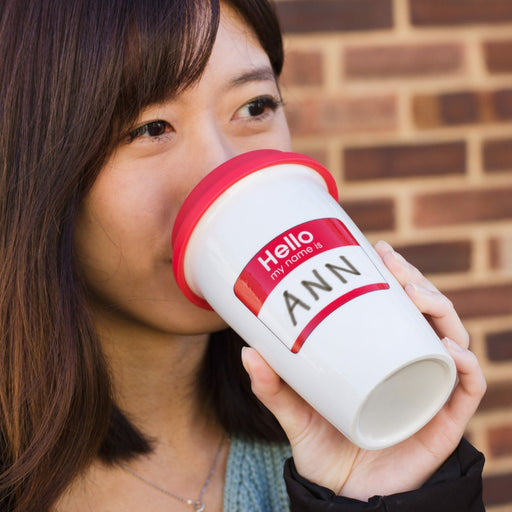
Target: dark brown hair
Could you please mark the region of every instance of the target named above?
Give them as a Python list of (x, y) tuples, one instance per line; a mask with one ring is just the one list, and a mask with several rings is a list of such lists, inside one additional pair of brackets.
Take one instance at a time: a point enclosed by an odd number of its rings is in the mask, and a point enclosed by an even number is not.
[[(120, 129), (131, 124), (143, 107), (170, 97), (198, 80), (210, 54), (219, 23), (219, 0), (3, 0), (0, 12), (0, 345), (0, 509), (12, 512), (46, 512), (70, 482), (95, 456), (109, 462), (151, 449), (141, 433), (137, 432), (111, 399), (107, 369), (87, 307), (86, 292), (73, 256), (73, 226), (77, 208), (114, 146)], [(241, 340), (229, 330), (212, 335), (200, 382), (202, 396), (228, 431), (274, 440), (284, 439), (277, 422), (253, 396), (240, 362)], [(281, 70), (283, 57), (279, 25), (267, 0), (229, 0), (231, 4), (253, 28), (269, 58), (277, 77)]]

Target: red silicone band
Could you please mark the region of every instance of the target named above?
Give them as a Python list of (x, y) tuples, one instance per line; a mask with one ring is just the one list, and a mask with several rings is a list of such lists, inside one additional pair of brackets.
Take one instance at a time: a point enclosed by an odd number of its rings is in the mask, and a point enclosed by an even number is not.
[(212, 309), (204, 299), (193, 292), (186, 282), (184, 271), (185, 254), (188, 242), (196, 225), (207, 210), (223, 192), (245, 177), (266, 167), (282, 164), (297, 164), (306, 166), (317, 172), (323, 178), (328, 192), (334, 199), (338, 201), (338, 191), (334, 179), (327, 169), (310, 157), (297, 153), (263, 149), (241, 154), (225, 162), (210, 172), (194, 187), (185, 200), (179, 211), (173, 227), (171, 240), (173, 248), (173, 271), (178, 285), (187, 298), (194, 304), (207, 309)]

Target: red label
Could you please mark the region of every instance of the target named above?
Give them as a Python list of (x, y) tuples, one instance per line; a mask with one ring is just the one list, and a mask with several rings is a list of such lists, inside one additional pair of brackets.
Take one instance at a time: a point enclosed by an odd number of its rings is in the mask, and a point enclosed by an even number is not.
[(358, 245), (357, 241), (340, 220), (333, 218), (310, 221), (291, 228), (272, 240), (255, 255), (246, 266), (235, 283), (234, 290), (235, 295), (257, 316), (267, 297), (283, 278), (304, 262), (321, 253), (338, 247)]

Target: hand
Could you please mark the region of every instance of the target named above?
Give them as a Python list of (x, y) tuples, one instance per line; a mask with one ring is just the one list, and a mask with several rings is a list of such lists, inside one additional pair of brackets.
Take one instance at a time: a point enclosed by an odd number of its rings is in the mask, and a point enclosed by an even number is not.
[(291, 444), (295, 465), (299, 473), (308, 480), (331, 489), (337, 494), (365, 501), (375, 495), (387, 495), (417, 489), (436, 471), (457, 446), (486, 389), (485, 380), (475, 356), (468, 350), (469, 337), (450, 301), (443, 295), (414, 267), (398, 254), (385, 242), (379, 242), (375, 248), (387, 267), (404, 287), (406, 292), (420, 310), (428, 319), (454, 360), (458, 373), (458, 383), (450, 399), (441, 410), (424, 428), (408, 439), (394, 446), (381, 450), (369, 451), (358, 448), (322, 417), (286, 384), (279, 377), (253, 348), (244, 348), (242, 356), (244, 364), (251, 378), (253, 393), (273, 412), (285, 431)]

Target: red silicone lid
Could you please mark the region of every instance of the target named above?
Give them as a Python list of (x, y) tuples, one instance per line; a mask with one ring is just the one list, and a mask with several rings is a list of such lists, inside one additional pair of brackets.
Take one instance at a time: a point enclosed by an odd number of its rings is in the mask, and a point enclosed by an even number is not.
[(172, 235), (173, 257), (172, 261), (173, 271), (178, 285), (186, 297), (194, 304), (207, 309), (212, 309), (206, 301), (193, 292), (186, 282), (184, 271), (184, 262), (187, 245), (194, 229), (200, 219), (207, 210), (224, 191), (243, 178), (266, 167), (281, 164), (297, 164), (306, 166), (319, 173), (325, 182), (327, 190), (334, 199), (338, 201), (338, 193), (335, 181), (331, 174), (320, 164), (310, 157), (297, 153), (263, 149), (241, 154), (225, 162), (210, 172), (194, 187), (185, 200), (179, 211), (173, 227)]

